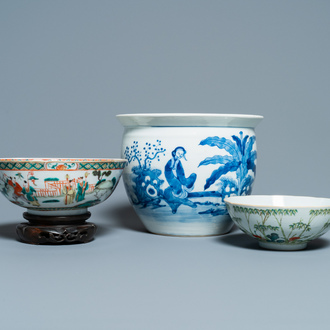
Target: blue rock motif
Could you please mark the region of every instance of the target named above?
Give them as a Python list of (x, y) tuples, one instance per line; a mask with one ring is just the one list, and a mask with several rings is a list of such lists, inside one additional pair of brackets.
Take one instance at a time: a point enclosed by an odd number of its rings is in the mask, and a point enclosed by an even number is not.
[(161, 148), (161, 141), (157, 140), (155, 144), (146, 143), (145, 147), (143, 148), (144, 152), (143, 154), (139, 149), (139, 145), (137, 141), (134, 141), (131, 147), (126, 147), (124, 154), (129, 163), (130, 163), (136, 160), (139, 164), (132, 168), (133, 175), (132, 180), (135, 185), (134, 189), (135, 197), (131, 196), (132, 204), (139, 205), (144, 208), (149, 207), (155, 208), (165, 206), (159, 204), (163, 199), (163, 191), (160, 187), (165, 182), (159, 178), (162, 172), (158, 169), (151, 169), (151, 163), (155, 160), (159, 160), (160, 155), (164, 154), (167, 149)]

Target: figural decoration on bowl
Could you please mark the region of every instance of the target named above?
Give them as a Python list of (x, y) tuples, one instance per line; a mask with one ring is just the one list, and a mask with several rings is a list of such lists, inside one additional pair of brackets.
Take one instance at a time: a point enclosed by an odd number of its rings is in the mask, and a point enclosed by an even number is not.
[(169, 235), (190, 236), (219, 235), (229, 231), (233, 225), (226, 208), (224, 198), (231, 195), (241, 195), (250, 194), (255, 176), (257, 154), (254, 128), (262, 118), (261, 116), (238, 115), (194, 114), (138, 114), (136, 115), (117, 115), (118, 118), (125, 128), (122, 150), (122, 156), (127, 159), (128, 165), (123, 174), (124, 183), (131, 203), (142, 221), (148, 230), (154, 233)]
[(246, 234), (258, 240), (260, 246), (267, 249), (282, 250), (300, 250), (306, 248), (308, 242), (321, 236), (327, 232), (330, 228), (330, 199), (324, 198), (289, 196), (238, 196), (236, 197), (230, 197), (225, 199), (230, 216), (237, 226)]
[[(0, 188), (3, 195), (13, 203), (27, 209), (23, 216), (30, 221), (29, 225), (24, 224), (17, 227), (18, 234), (22, 240), (38, 244), (45, 243), (67, 243), (79, 241), (88, 241), (92, 239), (96, 228), (94, 224), (88, 223), (88, 229), (85, 222), (90, 216), (88, 208), (104, 201), (111, 195), (117, 185), (127, 161), (123, 159), (45, 159), (32, 158), (28, 159), (0, 159)], [(52, 228), (51, 234), (44, 227), (51, 224), (56, 225), (58, 229)], [(75, 226), (84, 224), (82, 232), (78, 233)], [(68, 222), (76, 224), (71, 228), (65, 226)], [(39, 228), (35, 231), (35, 225), (32, 229), (31, 223), (38, 224)]]

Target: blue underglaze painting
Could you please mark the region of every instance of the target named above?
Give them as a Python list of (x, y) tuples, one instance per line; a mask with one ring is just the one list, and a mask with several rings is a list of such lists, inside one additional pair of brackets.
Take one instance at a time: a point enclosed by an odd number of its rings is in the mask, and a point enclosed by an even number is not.
[[(203, 191), (194, 191), (197, 178), (197, 173), (186, 173), (185, 164), (189, 158), (185, 147), (179, 145), (171, 151), (171, 157), (167, 161), (163, 169), (155, 164), (165, 156), (166, 149), (161, 146), (161, 141), (157, 139), (156, 143), (146, 143), (141, 149), (138, 141), (134, 141), (132, 146), (126, 147), (124, 154), (129, 163), (138, 163), (132, 167), (133, 195), (130, 196), (132, 203), (143, 208), (154, 208), (169, 207), (174, 215), (179, 211), (180, 206), (184, 205), (196, 210), (197, 213), (212, 216), (228, 214), (223, 199), (230, 195), (243, 195), (250, 194), (256, 167), (256, 152), (253, 148), (255, 143), (255, 136), (244, 135), (241, 131), (238, 136), (234, 135), (229, 139), (222, 137), (208, 137), (201, 141), (198, 145), (218, 148), (223, 155), (223, 149), (227, 152), (224, 156), (217, 154), (200, 161), (199, 166), (219, 165), (206, 180)], [(248, 172), (253, 171), (253, 175)]]
[(163, 191), (161, 187), (164, 181), (159, 178), (162, 172), (158, 169), (152, 169), (151, 165), (153, 161), (159, 161), (161, 155), (165, 155), (166, 149), (161, 147), (161, 141), (157, 140), (155, 144), (146, 143), (142, 150), (140, 150), (138, 142), (134, 141), (132, 147), (126, 147), (124, 154), (129, 163), (136, 161), (138, 165), (132, 168), (133, 175), (132, 176), (132, 180), (135, 185), (134, 188), (134, 192), (135, 196), (131, 196), (132, 204), (139, 205), (144, 208), (149, 207), (155, 208), (165, 206), (160, 204), (164, 197)]
[[(221, 187), (221, 191), (223, 199), (231, 194), (240, 195), (246, 195), (251, 193), (251, 187), (254, 177), (253, 177), (247, 173), (251, 169), (255, 176), (257, 152), (253, 148), (255, 141), (255, 136), (250, 137), (247, 135), (243, 137), (243, 132), (241, 131), (238, 136), (233, 135), (231, 140), (225, 138), (213, 137), (209, 137), (201, 141), (199, 145), (215, 147), (226, 150), (229, 155), (217, 155), (204, 159), (198, 166), (204, 166), (214, 164), (219, 166), (206, 181), (204, 187), (205, 191), (207, 189), (216, 182), (219, 181)], [(231, 172), (236, 172), (236, 177), (235, 179), (226, 175)]]

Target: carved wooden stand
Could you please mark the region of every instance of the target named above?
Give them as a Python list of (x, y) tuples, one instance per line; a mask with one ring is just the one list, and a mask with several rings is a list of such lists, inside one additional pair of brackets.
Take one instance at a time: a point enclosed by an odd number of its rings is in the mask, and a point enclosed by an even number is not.
[(62, 244), (83, 243), (87, 243), (93, 239), (96, 229), (96, 224), (85, 221), (91, 216), (90, 212), (81, 215), (61, 216), (42, 216), (31, 214), (26, 211), (23, 215), (23, 217), (30, 222), (17, 225), (16, 231), (20, 239), (26, 243), (35, 244)]

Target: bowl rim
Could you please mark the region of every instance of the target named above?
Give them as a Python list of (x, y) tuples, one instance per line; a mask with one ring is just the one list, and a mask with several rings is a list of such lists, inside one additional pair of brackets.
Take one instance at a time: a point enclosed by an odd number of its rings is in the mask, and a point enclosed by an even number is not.
[(106, 163), (113, 162), (123, 162), (127, 163), (127, 159), (115, 158), (66, 158), (48, 157), (44, 158), (38, 157), (34, 158), (28, 157), (19, 157), (15, 158), (0, 158), (0, 162), (4, 163), (19, 162), (102, 162)]
[(165, 127), (187, 127), (191, 126), (196, 127), (227, 127), (250, 128), (255, 128), (260, 123), (263, 118), (261, 115), (239, 114), (213, 113), (137, 113), (135, 114), (118, 114), (116, 117), (124, 127), (148, 126)]
[[(232, 196), (224, 198), (224, 202), (233, 205), (251, 208), (260, 208), (275, 209), (273, 208), (282, 209), (330, 209), (330, 198), (324, 197), (307, 196), (289, 195), (246, 195), (244, 196)], [(264, 204), (240, 202), (235, 202), (230, 200), (238, 199), (242, 199), (262, 198), (266, 198), (264, 197), (271, 198), (276, 198), (278, 199), (282, 198), (301, 199), (319, 201), (323, 200), (328, 202), (328, 204), (318, 205), (293, 205), (295, 204), (281, 206), (276, 204), (268, 205)]]

